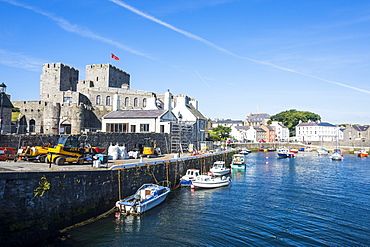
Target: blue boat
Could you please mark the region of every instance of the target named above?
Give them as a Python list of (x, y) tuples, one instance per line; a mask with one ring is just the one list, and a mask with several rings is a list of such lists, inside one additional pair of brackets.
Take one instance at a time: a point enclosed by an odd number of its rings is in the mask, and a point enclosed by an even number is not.
[(294, 158), (294, 153), (290, 152), (290, 150), (285, 148), (281, 148), (283, 149), (278, 149), (277, 152), (278, 158)]
[(234, 169), (246, 169), (246, 159), (245, 155), (239, 154), (234, 154), (232, 158), (231, 168)]
[(116, 202), (116, 207), (119, 208), (120, 212), (125, 215), (130, 214), (135, 215), (139, 215), (147, 211), (163, 202), (166, 198), (170, 191), (170, 188), (154, 184), (143, 184), (136, 192), (136, 193), (122, 200)]
[(200, 171), (197, 169), (188, 169), (185, 175), (180, 178), (180, 185), (183, 186), (190, 186), (192, 185), (192, 181), (194, 181), (196, 177), (200, 175)]

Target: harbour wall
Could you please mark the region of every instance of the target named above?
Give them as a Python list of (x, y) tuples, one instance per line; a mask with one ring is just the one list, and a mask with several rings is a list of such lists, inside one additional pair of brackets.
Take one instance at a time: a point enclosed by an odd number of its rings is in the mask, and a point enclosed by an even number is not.
[(208, 171), (212, 163), (217, 160), (223, 160), (230, 164), (233, 152), (223, 152), (171, 160), (164, 160), (153, 164), (147, 163), (143, 165), (138, 164), (133, 167), (115, 170), (69, 171), (64, 172), (56, 171), (34, 172), (0, 172), (0, 243), (4, 246), (29, 246), (46, 244), (48, 239), (57, 237), (60, 230), (104, 213), (112, 209), (118, 199), (133, 194), (143, 183), (159, 183), (165, 180), (170, 181), (170, 188), (178, 187), (180, 177), (190, 168), (196, 168), (204, 172)]
[[(124, 145), (128, 151), (136, 148), (138, 144), (143, 144), (145, 138), (151, 138), (156, 141), (157, 145), (161, 150), (162, 153), (170, 153), (170, 145), (171, 147), (170, 139), (171, 139), (169, 134), (161, 133), (105, 133), (96, 133), (88, 134), (87, 143), (97, 147), (108, 149), (111, 144), (114, 145), (118, 144), (120, 146)], [(1, 140), (0, 142), (2, 147), (12, 147), (16, 149), (20, 147), (33, 146), (41, 146), (48, 143), (55, 145), (58, 143), (59, 135), (0, 135)]]

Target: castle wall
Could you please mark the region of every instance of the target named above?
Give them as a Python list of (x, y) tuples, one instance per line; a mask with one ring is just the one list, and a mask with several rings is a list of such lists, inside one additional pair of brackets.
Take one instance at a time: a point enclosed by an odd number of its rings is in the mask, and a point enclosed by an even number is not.
[[(100, 87), (129, 88), (130, 84), (130, 75), (124, 71), (117, 68), (109, 64), (96, 64), (92, 65), (86, 65), (86, 81), (93, 83), (93, 87), (99, 88)], [(90, 83), (87, 83), (86, 86), (92, 86)]]
[(77, 84), (79, 76), (79, 71), (76, 69), (61, 63), (50, 63), (43, 65), (43, 72), (40, 78), (40, 101), (48, 101), (52, 100), (52, 96), (56, 93), (60, 91), (68, 91), (66, 90), (77, 91)]

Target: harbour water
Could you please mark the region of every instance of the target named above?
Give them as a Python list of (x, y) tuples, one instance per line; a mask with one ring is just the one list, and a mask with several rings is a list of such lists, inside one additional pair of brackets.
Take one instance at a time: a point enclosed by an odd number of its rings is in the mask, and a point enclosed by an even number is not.
[(328, 156), (318, 156), (316, 152), (299, 153), (295, 158), (277, 159), (276, 152), (251, 153), (247, 157), (248, 168), (244, 171), (232, 171), (232, 184), (228, 187), (213, 189), (197, 189), (193, 191), (188, 188), (181, 188), (173, 191), (164, 203), (140, 216), (129, 216), (118, 218), (113, 215), (88, 225), (66, 232), (66, 240), (53, 242), (52, 246), (370, 246), (370, 158), (361, 158), (347, 154), (343, 161), (331, 161)]

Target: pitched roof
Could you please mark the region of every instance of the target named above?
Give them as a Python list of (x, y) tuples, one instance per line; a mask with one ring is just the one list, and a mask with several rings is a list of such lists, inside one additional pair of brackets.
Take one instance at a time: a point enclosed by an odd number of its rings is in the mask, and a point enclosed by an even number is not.
[(250, 129), (252, 127), (250, 126), (236, 126), (234, 127), (238, 130), (245, 130), (245, 131)]
[(370, 127), (368, 126), (353, 126), (354, 129), (358, 131), (368, 131), (366, 130)]
[(106, 119), (110, 119), (129, 118), (156, 118), (162, 115), (166, 112), (168, 112), (165, 110), (121, 110), (117, 111), (114, 111), (107, 114), (102, 118)]
[(191, 113), (198, 119), (206, 120), (206, 119), (194, 106), (190, 104), (186, 104), (186, 106)]
[(265, 119), (270, 119), (270, 115), (266, 113), (258, 113), (256, 114), (252, 114), (247, 117), (248, 122), (261, 122)]
[(326, 122), (318, 122), (320, 123), (314, 122), (303, 122), (299, 124), (298, 123), (297, 127), (314, 126), (329, 127), (335, 127), (337, 126)]

